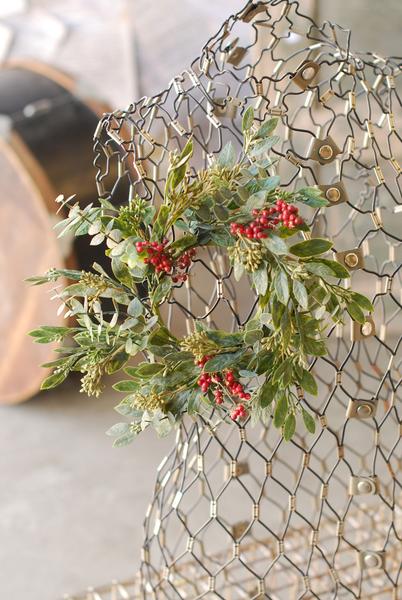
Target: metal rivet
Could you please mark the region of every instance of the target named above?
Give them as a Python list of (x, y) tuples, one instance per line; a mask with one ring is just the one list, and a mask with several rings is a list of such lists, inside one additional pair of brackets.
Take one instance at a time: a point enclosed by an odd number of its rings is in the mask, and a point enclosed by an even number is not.
[(356, 410), (357, 414), (361, 417), (368, 417), (372, 414), (373, 410), (371, 405), (369, 404), (360, 404), (357, 408)]
[(364, 563), (366, 567), (371, 568), (378, 568), (382, 566), (382, 561), (381, 557), (377, 554), (373, 553), (369, 553), (364, 556)]
[(334, 152), (331, 146), (327, 144), (321, 146), (318, 151), (319, 156), (324, 160), (330, 160), (333, 156)]
[(374, 487), (373, 483), (367, 480), (362, 480), (357, 483), (357, 488), (358, 492), (362, 494), (366, 494), (370, 493), (374, 491)]
[(361, 326), (361, 334), (366, 337), (367, 337), (371, 335), (373, 331), (373, 326), (371, 322), (367, 321)]
[(301, 75), (303, 79), (307, 81), (312, 79), (315, 75), (316, 74), (316, 70), (313, 67), (309, 66), (302, 70)]
[(347, 266), (352, 267), (352, 268), (357, 266), (359, 262), (359, 258), (356, 253), (350, 252), (351, 253), (347, 253), (344, 258), (344, 261)]
[(327, 190), (325, 195), (328, 200), (335, 203), (339, 201), (341, 197), (341, 193), (339, 189), (335, 187), (332, 187)]

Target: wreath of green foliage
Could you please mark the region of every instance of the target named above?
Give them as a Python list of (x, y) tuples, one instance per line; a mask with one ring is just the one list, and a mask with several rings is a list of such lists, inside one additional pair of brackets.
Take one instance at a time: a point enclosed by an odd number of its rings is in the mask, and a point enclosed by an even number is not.
[[(167, 433), (186, 415), (202, 415), (206, 422), (218, 422), (231, 416), (241, 427), (249, 419), (281, 428), (284, 439), (289, 440), (296, 431), (298, 416), (308, 432), (315, 432), (315, 423), (304, 394), (317, 395), (317, 382), (310, 368), (315, 358), (327, 354), (326, 331), (332, 324), (339, 323), (346, 310), (354, 321), (365, 323), (365, 313), (374, 309), (366, 297), (338, 284), (350, 275), (345, 267), (325, 256), (333, 245), (328, 239), (312, 238), (304, 221), (290, 228), (280, 223), (265, 237), (257, 240), (233, 233), (233, 223), (248, 225), (257, 212), (275, 206), (279, 199), (290, 205), (304, 205), (323, 210), (327, 203), (318, 188), (308, 186), (292, 193), (281, 188), (270, 151), (278, 139), (273, 133), (278, 121), (273, 118), (261, 124), (256, 123), (252, 107), (243, 116), (243, 151), (239, 160), (230, 142), (209, 168), (192, 175), (188, 165), (193, 152), (191, 138), (180, 154), (171, 154), (163, 200), (158, 207), (138, 197), (133, 198), (127, 206), (116, 208), (106, 199), (82, 209), (70, 199), (59, 198), (60, 208), (68, 209), (68, 216), (58, 226), (60, 234), (91, 235), (93, 245), (106, 243), (111, 265), (110, 274), (95, 262), (92, 272), (51, 268), (44, 276), (29, 279), (35, 285), (67, 278), (73, 282), (58, 294), (68, 316), (75, 319), (75, 326), (40, 328), (30, 333), (38, 343), (60, 342), (57, 359), (45, 365), (53, 373), (43, 381), (42, 390), (60, 385), (71, 371), (82, 372), (82, 391), (97, 396), (103, 388), (102, 377), (123, 369), (128, 377), (115, 385), (115, 389), (126, 394), (115, 409), (128, 420), (114, 425), (108, 433), (116, 438), (115, 445), (120, 446), (130, 442), (139, 432), (152, 424), (161, 436)], [(206, 246), (227, 248), (235, 279), (248, 276), (257, 298), (256, 307), (251, 319), (235, 333), (209, 329), (201, 320), (195, 323), (194, 333), (183, 339), (176, 338), (163, 321), (160, 307), (191, 272), (196, 249)], [(170, 269), (158, 272), (138, 243), (163, 245), (163, 255), (169, 258)], [(227, 383), (228, 376), (248, 397), (242, 403)], [(145, 359), (135, 366), (127, 366), (137, 354)], [(209, 386), (200, 387), (200, 378), (210, 380)], [(300, 238), (291, 243), (292, 235)]]

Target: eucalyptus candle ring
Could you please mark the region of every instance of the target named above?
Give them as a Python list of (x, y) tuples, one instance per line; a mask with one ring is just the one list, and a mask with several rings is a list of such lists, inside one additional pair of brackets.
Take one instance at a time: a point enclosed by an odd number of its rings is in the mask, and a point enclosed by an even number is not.
[[(171, 155), (162, 204), (157, 207), (136, 196), (124, 207), (116, 208), (103, 198), (98, 205), (82, 209), (68, 200), (60, 200), (69, 210), (69, 216), (57, 226), (63, 232), (92, 235), (91, 245), (106, 242), (113, 276), (94, 263), (94, 272), (55, 270), (30, 280), (37, 284), (68, 277), (74, 282), (59, 294), (67, 315), (77, 320), (75, 327), (43, 327), (30, 333), (39, 343), (61, 341), (72, 337), (76, 345), (66, 344), (59, 349), (60, 357), (50, 364), (54, 371), (42, 384), (45, 389), (58, 386), (72, 370), (82, 372), (82, 391), (94, 395), (102, 393), (104, 376), (123, 368), (128, 378), (114, 385), (116, 390), (127, 393), (116, 410), (129, 419), (112, 427), (109, 431), (118, 447), (127, 443), (150, 424), (163, 436), (185, 416), (201, 414), (207, 423), (212, 416), (242, 424), (249, 418), (273, 421), (273, 426), (281, 429), (285, 440), (293, 438), (299, 416), (309, 432), (315, 432), (315, 422), (304, 401), (304, 394), (318, 395), (318, 385), (310, 367), (314, 359), (327, 354), (327, 339), (324, 333), (330, 324), (341, 322), (345, 311), (362, 326), (373, 307), (366, 297), (336, 283), (351, 276), (345, 266), (324, 256), (333, 247), (330, 240), (321, 238), (287, 241), (303, 233), (310, 238), (310, 229), (298, 210), (303, 206), (324, 210), (328, 202), (317, 187), (306, 187), (290, 193), (282, 188), (269, 152), (279, 139), (273, 135), (278, 119), (272, 118), (257, 127), (254, 122), (254, 110), (250, 107), (245, 111), (242, 123), (244, 142), (240, 159), (231, 143), (226, 145), (209, 168), (189, 176), (189, 166), (193, 148), (191, 137), (181, 153)], [(184, 284), (200, 249), (216, 245), (229, 255), (235, 279), (248, 277), (257, 297), (254, 313), (245, 326), (234, 333), (210, 328), (200, 321), (195, 322), (194, 331), (182, 339), (175, 336), (162, 318), (161, 308), (170, 298), (174, 289)], [(144, 354), (146, 360), (133, 367), (128, 365), (133, 356)]]

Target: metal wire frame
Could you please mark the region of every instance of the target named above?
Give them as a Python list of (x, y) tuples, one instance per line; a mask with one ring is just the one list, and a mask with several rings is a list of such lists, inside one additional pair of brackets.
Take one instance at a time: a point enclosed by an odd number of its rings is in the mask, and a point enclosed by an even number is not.
[[(298, 435), (287, 445), (269, 424), (210, 427), (200, 419), (182, 425), (171, 453), (162, 461), (146, 519), (141, 568), (135, 597), (146, 599), (246, 598), (295, 599), (375, 598), (396, 599), (400, 590), (400, 538), (401, 482), (397, 475), (401, 457), (400, 380), (401, 303), (400, 270), (401, 236), (400, 167), (401, 139), (397, 129), (401, 119), (401, 100), (398, 90), (401, 60), (352, 52), (350, 32), (328, 22), (319, 26), (301, 12), (299, 1), (272, 0), (248, 4), (242, 11), (230, 17), (207, 43), (199, 57), (157, 96), (143, 98), (125, 109), (105, 116), (95, 134), (98, 191), (102, 197), (131, 197), (137, 193), (152, 202), (160, 202), (169, 152), (183, 147), (191, 134), (195, 145), (194, 168), (205, 167), (228, 140), (241, 144), (240, 118), (245, 106), (254, 105), (260, 122), (273, 114), (280, 118), (279, 135), (283, 141), (273, 150), (281, 159), (277, 170), (285, 187), (291, 189), (305, 185), (322, 185), (340, 192), (330, 208), (304, 213), (316, 233), (333, 238), (336, 251), (350, 253), (358, 262), (352, 278), (352, 288), (371, 294), (375, 307), (374, 324), (368, 323), (364, 330), (353, 328), (350, 342), (349, 323), (329, 331), (329, 356), (316, 360), (312, 368), (319, 380), (319, 396), (306, 402), (321, 423), (315, 436)], [(216, 248), (200, 253), (186, 285), (178, 285), (164, 311), (170, 326), (180, 335), (192, 329), (194, 320), (205, 320), (210, 326), (237, 329), (252, 316), (256, 301), (247, 281), (235, 282), (226, 256)], [(319, 67), (313, 78), (303, 80), (305, 60)], [(326, 161), (318, 152), (323, 145), (332, 147), (332, 156)], [(110, 175), (114, 166), (119, 170), (117, 180)]]

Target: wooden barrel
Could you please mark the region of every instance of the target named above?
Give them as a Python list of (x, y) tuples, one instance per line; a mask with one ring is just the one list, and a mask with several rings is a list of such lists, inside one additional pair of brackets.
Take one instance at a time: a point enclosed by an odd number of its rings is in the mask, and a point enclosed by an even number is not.
[(56, 196), (76, 194), (82, 206), (97, 199), (92, 146), (93, 135), (101, 114), (109, 108), (95, 101), (81, 98), (73, 78), (45, 65), (24, 62), (4, 64), (0, 70), (0, 284), (1, 302), (0, 325), (0, 404), (20, 402), (36, 394), (46, 373), (39, 365), (53, 359), (53, 349), (46, 345), (36, 344), (26, 335), (28, 331), (42, 324), (58, 325), (64, 323), (61, 316), (56, 316), (57, 306), (51, 299), (51, 287), (48, 294), (41, 288), (27, 286), (24, 280), (30, 276), (43, 273), (50, 267), (78, 266), (84, 269), (96, 259), (88, 245), (84, 253), (75, 243), (57, 239), (53, 227), (56, 221)]

